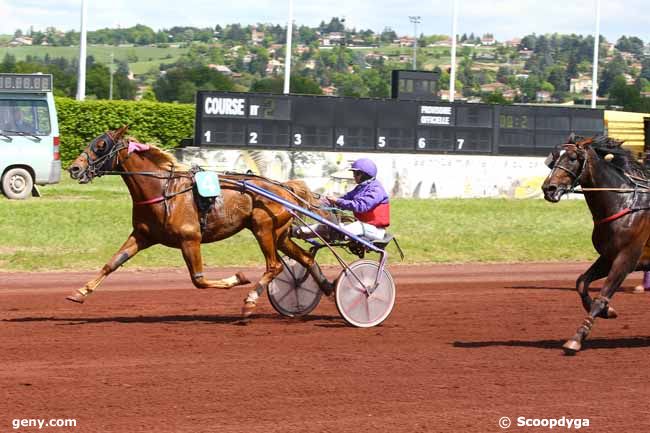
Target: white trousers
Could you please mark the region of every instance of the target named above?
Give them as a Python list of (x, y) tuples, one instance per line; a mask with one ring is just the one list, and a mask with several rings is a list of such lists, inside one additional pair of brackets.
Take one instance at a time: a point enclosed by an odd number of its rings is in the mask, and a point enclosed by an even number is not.
[[(356, 221), (346, 224), (341, 224), (339, 227), (356, 236), (362, 237), (371, 240), (380, 240), (384, 238), (386, 232), (385, 229), (376, 227), (370, 224), (364, 223), (360, 221)], [(322, 224), (314, 224), (307, 227), (304, 226), (299, 229), (304, 238), (314, 237), (313, 232), (321, 233), (328, 228)]]
[(356, 221), (351, 223), (342, 225), (341, 227), (351, 233), (357, 236), (363, 237), (372, 240), (380, 240), (384, 238), (385, 234), (385, 229), (374, 226), (370, 224), (364, 223), (360, 221)]

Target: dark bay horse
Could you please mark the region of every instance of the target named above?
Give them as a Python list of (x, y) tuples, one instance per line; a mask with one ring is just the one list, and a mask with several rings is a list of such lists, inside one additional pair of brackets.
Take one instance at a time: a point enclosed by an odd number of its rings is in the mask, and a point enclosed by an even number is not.
[(316, 207), (320, 203), (302, 181), (288, 181), (284, 185), (259, 176), (236, 175), (220, 175), (221, 198), (218, 205), (212, 205), (202, 216), (194, 190), (194, 173), (168, 153), (152, 145), (144, 145), (129, 140), (125, 135), (127, 127), (109, 131), (93, 140), (68, 169), (72, 178), (84, 183), (104, 174), (120, 174), (126, 184), (133, 200), (132, 223), (133, 230), (125, 242), (95, 277), (66, 299), (82, 304), (105, 278), (140, 251), (157, 244), (180, 249), (194, 285), (202, 289), (212, 288), (225, 289), (250, 282), (240, 273), (222, 280), (209, 280), (204, 276), (200, 245), (225, 239), (246, 228), (252, 231), (266, 259), (266, 270), (254, 290), (248, 294), (242, 313), (246, 316), (251, 314), (255, 307), (257, 299), (283, 267), (278, 255), (278, 250), (299, 262), (309, 270), (325, 293), (330, 294), (333, 284), (326, 279), (312, 256), (291, 240), (289, 233), (293, 217), (283, 206), (248, 190), (241, 184), (243, 180), (265, 189), (288, 201), (326, 215)]
[[(594, 219), (592, 242), (600, 257), (576, 280), (576, 289), (588, 314), (574, 336), (563, 345), (566, 354), (573, 354), (580, 350), (583, 342), (588, 336), (596, 318), (614, 318), (618, 315), (610, 303), (612, 297), (629, 273), (638, 270), (650, 270), (650, 250), (648, 243), (650, 236), (650, 182), (648, 174), (627, 150), (621, 147), (622, 142), (603, 136), (589, 138), (577, 137), (572, 135), (567, 142), (553, 152), (548, 161), (552, 171), (542, 185), (545, 199), (551, 202), (558, 202), (563, 195), (579, 185)], [(607, 277), (599, 295), (592, 299), (588, 293), (590, 282), (605, 277)]]

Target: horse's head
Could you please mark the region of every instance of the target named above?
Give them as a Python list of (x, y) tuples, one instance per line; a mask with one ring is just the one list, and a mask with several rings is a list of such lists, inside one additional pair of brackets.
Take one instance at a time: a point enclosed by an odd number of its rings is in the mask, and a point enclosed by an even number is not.
[(87, 183), (95, 177), (100, 176), (106, 171), (114, 170), (117, 164), (117, 155), (119, 151), (125, 147), (120, 141), (128, 129), (127, 124), (123, 127), (113, 131), (108, 131), (92, 140), (89, 144), (68, 168), (71, 177), (79, 181), (79, 183)]
[(544, 197), (547, 201), (554, 202), (558, 202), (565, 193), (569, 192), (579, 184), (586, 166), (588, 148), (592, 141), (590, 138), (586, 139), (576, 137), (572, 134), (569, 138), (567, 143), (559, 146), (551, 152), (547, 158), (546, 163), (552, 171), (545, 180), (542, 186)]

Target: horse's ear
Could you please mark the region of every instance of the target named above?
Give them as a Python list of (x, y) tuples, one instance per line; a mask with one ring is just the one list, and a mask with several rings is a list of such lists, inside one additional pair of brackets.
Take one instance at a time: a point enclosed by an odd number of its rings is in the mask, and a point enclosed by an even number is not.
[(567, 143), (570, 144), (575, 144), (575, 133), (572, 132), (569, 136), (567, 140)]
[(114, 139), (118, 139), (122, 138), (127, 131), (128, 129), (128, 124), (125, 124), (120, 128), (114, 131), (113, 136)]

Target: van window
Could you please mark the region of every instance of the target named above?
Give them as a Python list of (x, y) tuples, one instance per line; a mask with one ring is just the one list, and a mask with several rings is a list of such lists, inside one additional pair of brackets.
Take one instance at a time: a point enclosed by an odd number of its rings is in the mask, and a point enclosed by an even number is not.
[(47, 101), (43, 100), (28, 100), (0, 99), (0, 130), (7, 135), (21, 135), (18, 133), (28, 133), (38, 135), (49, 135), (51, 131), (50, 116)]

